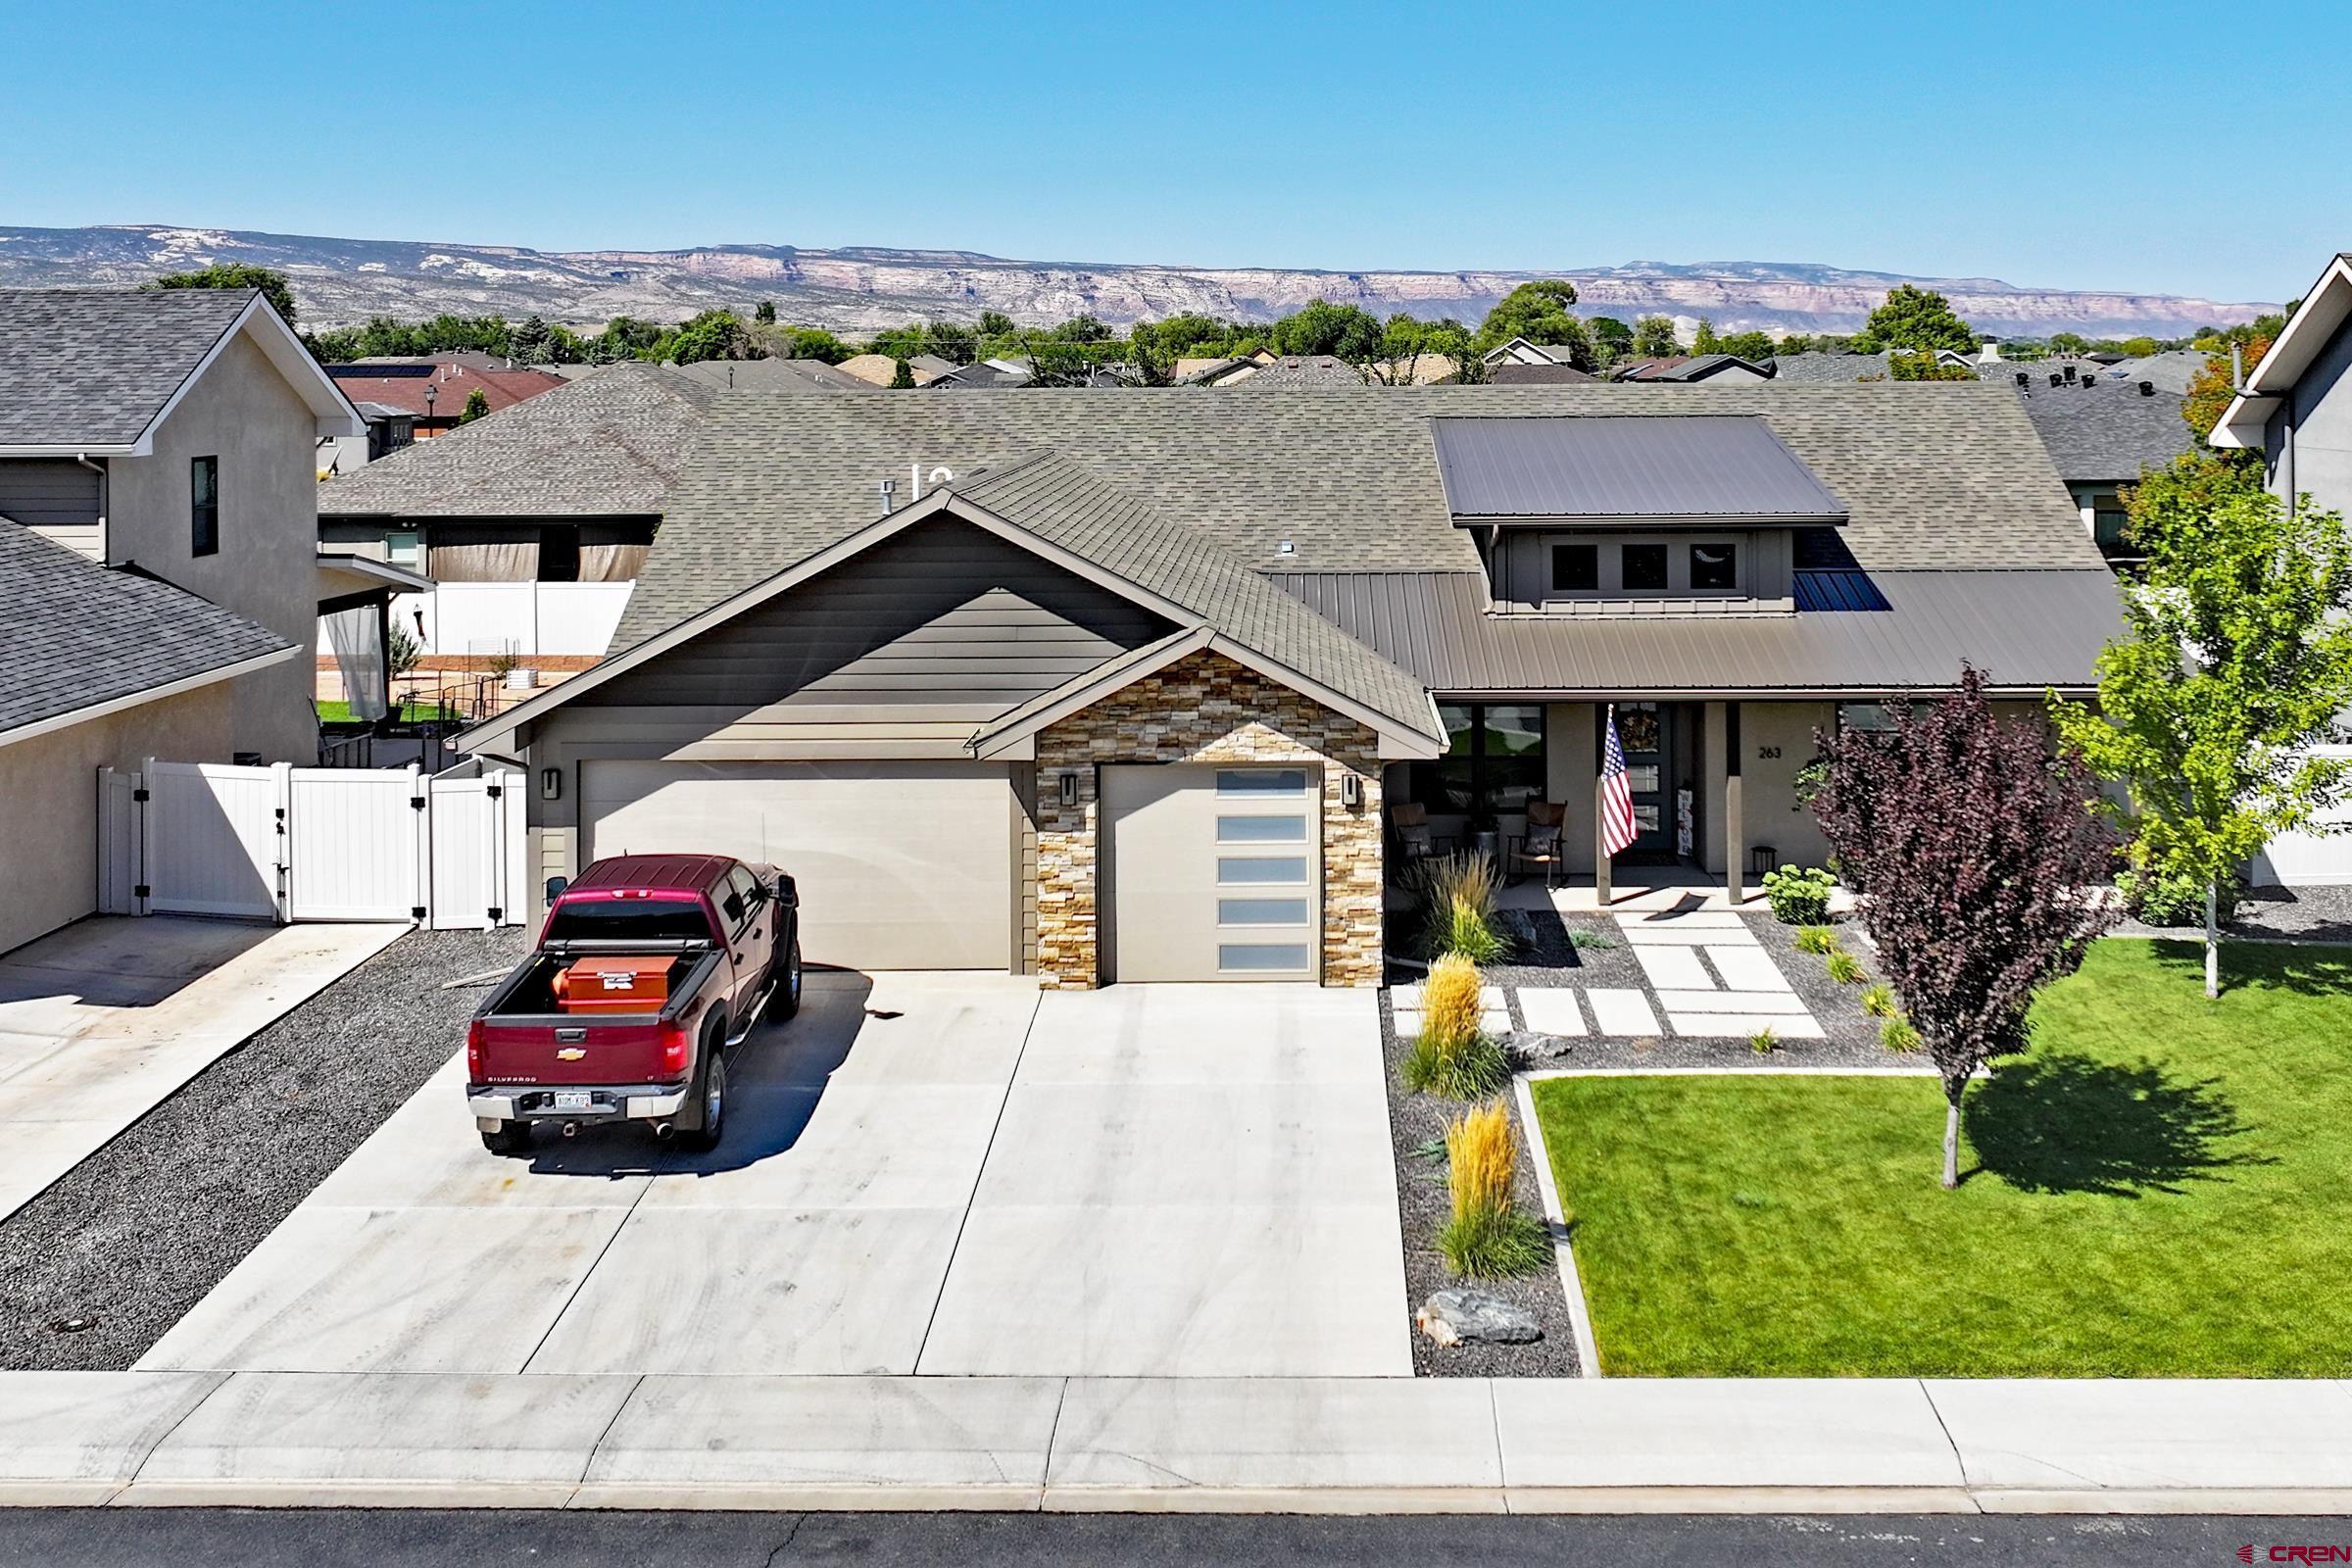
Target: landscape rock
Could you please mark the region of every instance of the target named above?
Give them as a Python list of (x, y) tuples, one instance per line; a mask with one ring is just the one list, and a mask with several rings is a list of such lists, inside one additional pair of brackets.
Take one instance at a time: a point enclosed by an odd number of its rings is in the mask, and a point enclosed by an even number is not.
[(1465, 1342), (1522, 1344), (1541, 1340), (1543, 1330), (1532, 1315), (1492, 1292), (1464, 1287), (1444, 1289), (1433, 1294), (1416, 1314), (1416, 1323), (1422, 1333), (1443, 1348)]
[(1502, 1041), (1506, 1053), (1521, 1061), (1556, 1060), (1566, 1056), (1575, 1049), (1573, 1041), (1565, 1037), (1526, 1030), (1515, 1030)]

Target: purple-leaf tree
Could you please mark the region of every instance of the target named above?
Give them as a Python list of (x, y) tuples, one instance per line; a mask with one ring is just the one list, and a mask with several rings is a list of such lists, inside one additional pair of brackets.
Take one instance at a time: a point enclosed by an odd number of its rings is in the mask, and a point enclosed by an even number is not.
[(1947, 1101), (1942, 1184), (1958, 1186), (1958, 1111), (1969, 1077), (1989, 1060), (2024, 1050), (2029, 1006), (2037, 988), (2078, 968), (2088, 945), (2115, 917), (2101, 893), (2112, 878), (2115, 840), (2089, 807), (2097, 788), (2079, 760), (2054, 755), (2053, 739), (2041, 716), (2002, 721), (1990, 710), (1983, 673), (1964, 664), (1958, 690), (1922, 710), (1890, 704), (1891, 728), (1820, 737), (1828, 773), (1813, 805), (1842, 873), (1861, 893), (1860, 912), (1885, 971), (1939, 1072)]

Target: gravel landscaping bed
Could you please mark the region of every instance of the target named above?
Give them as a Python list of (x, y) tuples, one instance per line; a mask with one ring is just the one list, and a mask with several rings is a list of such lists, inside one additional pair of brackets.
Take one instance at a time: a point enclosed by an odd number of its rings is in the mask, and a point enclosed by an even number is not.
[[(1403, 1234), (1406, 1299), (1401, 1303), (1407, 1319), (1438, 1290), (1467, 1283), (1494, 1294), (1533, 1316), (1544, 1331), (1542, 1340), (1520, 1345), (1469, 1343), (1441, 1348), (1414, 1327), (1411, 1334), (1416, 1374), (1426, 1376), (1573, 1377), (1579, 1370), (1563, 1289), (1555, 1267), (1520, 1280), (1462, 1282), (1450, 1274), (1431, 1241), (1450, 1213), (1442, 1140), (1446, 1123), (1464, 1108), (1463, 1103), (1404, 1091), (1396, 1071), (1406, 1047), (1396, 1039), (1389, 992), (1384, 990), (1379, 1004), (1387, 1071), (1388, 1106)], [(1521, 1124), (1522, 1150), (1514, 1195), (1524, 1211), (1541, 1219), (1544, 1212), (1534, 1162), (1534, 1132)], [(1440, 1152), (1435, 1158), (1420, 1152), (1435, 1141)], [(1511, 1103), (1514, 1125), (1520, 1120), (1515, 1098)]]
[(443, 990), (446, 981), (517, 962), (528, 945), (526, 930), (414, 932), (220, 1058), (0, 1226), (0, 1368), (127, 1369), (462, 1046), (466, 1021), (485, 993), (480, 987)]
[[(2328, 943), (2352, 943), (2352, 886), (2266, 887), (2248, 889), (2236, 918), (2224, 927), (2229, 936), (2243, 939), (2294, 940)], [(2157, 927), (2128, 918), (2113, 928), (2111, 934), (2202, 941), (2202, 926)]]

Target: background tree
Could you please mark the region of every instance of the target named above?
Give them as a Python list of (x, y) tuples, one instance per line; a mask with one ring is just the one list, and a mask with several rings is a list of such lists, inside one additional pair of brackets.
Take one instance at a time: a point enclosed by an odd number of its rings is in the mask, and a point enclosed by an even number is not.
[(1760, 363), (1780, 352), (1779, 347), (1768, 333), (1760, 330), (1751, 330), (1744, 332), (1719, 336), (1717, 340), (1718, 351), (1735, 355), (1754, 363)]
[(1692, 355), (1704, 355), (1725, 352), (1710, 318), (1702, 317), (1698, 319), (1690, 349)]
[(1682, 352), (1674, 321), (1668, 317), (1652, 315), (1639, 318), (1634, 325), (1630, 347), (1631, 354), (1637, 358), (1655, 358), (1671, 356)]
[[(2236, 339), (2215, 338), (2203, 368), (2191, 378), (2180, 411), (2201, 448), (2234, 397), (2237, 367), (2233, 362), (2232, 349), (2249, 373), (2272, 345), (2273, 335), (2265, 334)], [(2233, 460), (2250, 466), (2255, 461), (2251, 453), (2243, 453)]]
[(518, 364), (527, 366), (549, 363), (553, 360), (553, 333), (547, 322), (536, 314), (510, 330), (508, 354)]
[(2047, 727), (2035, 719), (1998, 720), (1990, 709), (1982, 672), (1964, 665), (1958, 689), (1920, 713), (1907, 703), (1890, 704), (1891, 729), (1818, 736), (1828, 766), (1813, 808), (1841, 868), (1867, 890), (1860, 910), (1882, 965), (1936, 1066), (1947, 1100), (1941, 1185), (1957, 1187), (1959, 1107), (1971, 1075), (1988, 1061), (2023, 1051), (2029, 1037), (2028, 1011), (2035, 991), (2078, 967), (2089, 942), (2115, 918), (2109, 904), (2082, 891), (2105, 885), (2112, 863), (2113, 838), (2087, 806), (2096, 789), (2088, 773), (2070, 754), (2051, 760)]
[(1018, 330), (1017, 323), (1007, 315), (998, 311), (988, 310), (981, 313), (976, 325), (977, 334), (982, 339), (1010, 336)]
[(485, 391), (477, 386), (470, 390), (459, 415), (457, 422), (461, 424), (469, 423), (486, 416), (490, 411)]
[(716, 309), (699, 314), (640, 352), (643, 358), (681, 365), (717, 360), (743, 360), (761, 357), (745, 323), (729, 310)]
[(773, 324), (777, 318), (776, 308), (772, 300), (761, 300), (756, 308), (754, 314), (754, 322), (760, 324)]
[(1596, 369), (1604, 369), (1632, 351), (1634, 336), (1632, 328), (1618, 318), (1602, 316), (1588, 318), (1584, 323), (1594, 354)]
[[(1584, 347), (1589, 355), (1591, 338), (1570, 308), (1579, 301), (1575, 285), (1563, 279), (1540, 279), (1516, 286), (1484, 317), (1476, 337), (1482, 353), (1519, 336), (1534, 344)], [(1577, 368), (1591, 369), (1591, 364), (1579, 361)]]
[(290, 326), (296, 323), (296, 307), (289, 280), (282, 272), (246, 264), (218, 263), (201, 270), (166, 274), (138, 286), (143, 291), (184, 289), (259, 289)]
[(895, 362), (894, 372), (888, 389), (899, 390), (912, 390), (915, 386), (910, 367), (906, 359), (902, 358)]
[(1933, 351), (1891, 352), (1887, 360), (1890, 378), (1897, 381), (1972, 381), (1978, 379), (1974, 371), (1965, 367), (1943, 363)]
[(1852, 339), (1852, 347), (1867, 353), (1949, 349), (1968, 354), (1979, 346), (1975, 331), (1954, 313), (1944, 295), (1905, 283), (1895, 285), (1882, 304), (1870, 314), (1861, 332)]
[(1384, 328), (1380, 320), (1358, 306), (1331, 302), (1317, 298), (1298, 312), (1275, 322), (1270, 336), (1273, 352), (1286, 356), (1329, 355), (1357, 364), (1377, 353)]
[(2132, 865), (2141, 878), (2174, 879), (2204, 890), (2207, 994), (2219, 997), (2221, 889), (2239, 867), (2280, 832), (2321, 830), (2318, 818), (2352, 788), (2352, 760), (2312, 756), (2308, 749), (2346, 738), (2338, 717), (2352, 702), (2352, 547), (2339, 514), (2316, 509), (2306, 495), (2291, 509), (2262, 488), (2259, 469), (2190, 454), (2143, 479), (2130, 496), (2128, 535), (2147, 557), (2141, 576), (2123, 596), (2127, 637), (2109, 645), (2096, 662), (2098, 705), (2052, 704), (2067, 746), (2101, 777), (2127, 786), (2128, 802), (2104, 801), (2102, 808), (2129, 833)]
[(1359, 361), (1350, 361), (1370, 383), (1390, 385), (1416, 385), (1425, 370), (1438, 371), (1437, 360), (1446, 362), (1444, 369), (1458, 381), (1464, 365), (1479, 361), (1471, 333), (1459, 321), (1449, 318), (1426, 322), (1401, 312), (1390, 316), (1372, 352)]

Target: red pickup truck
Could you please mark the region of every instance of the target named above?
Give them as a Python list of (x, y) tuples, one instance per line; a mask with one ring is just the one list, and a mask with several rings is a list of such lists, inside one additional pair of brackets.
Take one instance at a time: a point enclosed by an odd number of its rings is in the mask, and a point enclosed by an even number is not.
[(470, 1020), (467, 1033), (467, 1102), (487, 1149), (502, 1155), (526, 1152), (536, 1123), (555, 1122), (568, 1138), (583, 1125), (623, 1120), (649, 1123), (657, 1136), (708, 1150), (723, 1133), (728, 1058), (763, 1013), (782, 1020), (798, 1011), (802, 989), (797, 889), (788, 875), (715, 855), (641, 855), (600, 859), (567, 884), (551, 884), (550, 907), (535, 952), (496, 988)]

